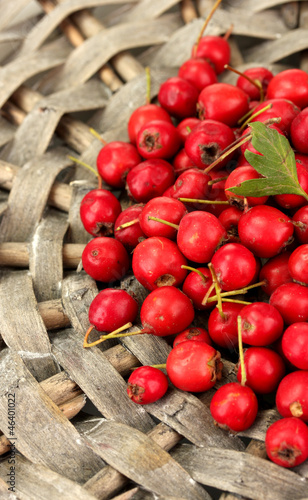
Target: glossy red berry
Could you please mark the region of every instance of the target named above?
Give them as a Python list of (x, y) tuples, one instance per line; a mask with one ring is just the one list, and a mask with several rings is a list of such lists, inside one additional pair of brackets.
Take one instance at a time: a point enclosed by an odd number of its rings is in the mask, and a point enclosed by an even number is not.
[(270, 298), (270, 302), (280, 313), (284, 321), (288, 325), (298, 322), (308, 322), (308, 287), (292, 282), (279, 286), (272, 294)]
[(183, 203), (176, 199), (163, 196), (161, 197), (155, 197), (146, 204), (139, 217), (141, 228), (147, 237), (156, 236), (162, 236), (170, 239), (175, 240), (177, 235), (177, 229), (174, 228), (164, 223), (149, 219), (149, 217), (154, 217), (178, 225), (183, 216), (187, 213), (187, 209)]
[(190, 82), (179, 77), (173, 77), (168, 79), (163, 83), (161, 84), (158, 95), (158, 99), (161, 106), (171, 115), (179, 119), (190, 117), (196, 115), (196, 108), (199, 92), (197, 88)]
[(220, 286), (223, 291), (229, 291), (242, 288), (250, 284), (256, 272), (256, 260), (252, 252), (240, 243), (227, 243), (216, 251), (211, 260), (214, 269)]
[(265, 302), (254, 302), (254, 303), (244, 306), (241, 312), (241, 316), (242, 320), (241, 324), (242, 328), (242, 338), (244, 343), (254, 346), (266, 346), (271, 344), (277, 340), (282, 335), (284, 326), (283, 318), (277, 309), (272, 305)]
[[(279, 205), (283, 208), (290, 209), (297, 209), (302, 206), (307, 204), (307, 200), (304, 196), (293, 194), (281, 194), (276, 196), (275, 194), (274, 199), (278, 205)], [(301, 187), (306, 194), (308, 194), (308, 168), (300, 162), (296, 161), (296, 166), (298, 181)]]
[(152, 403), (164, 396), (168, 388), (168, 380), (166, 375), (162, 371), (157, 368), (149, 366), (143, 366), (134, 370), (128, 379), (127, 392), (128, 395), (133, 402), (143, 405)]
[(297, 240), (302, 244), (307, 244), (308, 242), (308, 205), (306, 205), (302, 207), (293, 215), (292, 219), (295, 224), (294, 225), (294, 230)]
[(194, 262), (203, 264), (210, 262), (216, 249), (220, 246), (227, 235), (225, 230), (217, 218), (213, 215), (206, 212), (194, 211), (184, 216), (180, 223), (177, 238), (177, 243), (180, 250), (186, 258)]
[(131, 169), (140, 163), (141, 157), (134, 145), (121, 141), (114, 141), (105, 145), (100, 151), (97, 157), (97, 168), (98, 172), (104, 181), (109, 185), (115, 188), (120, 188), (124, 187), (127, 174)]
[(192, 327), (186, 329), (182, 332), (178, 334), (174, 340), (173, 345), (173, 347), (183, 342), (190, 341), (205, 342), (210, 345), (212, 345), (212, 342), (210, 337), (208, 333), (205, 329), (198, 327)]
[(94, 189), (85, 195), (80, 204), (80, 217), (86, 231), (93, 236), (108, 236), (113, 234), (114, 223), (122, 210), (120, 202), (111, 192), (104, 189)]
[(293, 281), (289, 271), (288, 266), (288, 262), (291, 252), (285, 252), (268, 260), (262, 267), (259, 276), (259, 281), (266, 281), (266, 284), (262, 286), (262, 290), (268, 295), (270, 295), (280, 286), (284, 284)]
[(242, 90), (230, 84), (224, 83), (216, 83), (207, 87), (201, 91), (198, 100), (199, 115), (201, 119), (209, 119), (219, 121), (231, 127), (236, 126), (239, 119), (247, 113), (249, 98)]
[[(225, 193), (227, 198), (232, 202), (243, 203), (244, 196), (233, 193), (229, 188), (235, 187), (239, 187), (244, 182), (249, 180), (262, 178), (262, 175), (257, 172), (252, 166), (242, 166), (238, 167), (231, 172), (228, 177), (225, 184)], [(261, 205), (265, 204), (268, 199), (268, 196), (261, 196), (257, 197), (249, 196), (246, 197), (248, 205), (251, 206)]]
[(129, 172), (126, 185), (129, 196), (139, 203), (145, 203), (157, 196), (162, 196), (166, 189), (172, 185), (175, 179), (174, 171), (172, 165), (163, 159), (152, 159), (142, 162)]
[(95, 326), (98, 331), (111, 332), (121, 327), (129, 322), (133, 323), (137, 315), (138, 309), (138, 304), (134, 298), (124, 290), (110, 288), (106, 288), (98, 293), (91, 303), (89, 309), (89, 318), (90, 324)]
[(307, 72), (300, 69), (293, 68), (279, 72), (271, 81), (268, 86), (267, 93), (268, 99), (278, 98), (282, 98), (290, 100), (297, 106), (302, 109), (308, 106), (308, 76)]
[[(196, 165), (200, 168), (205, 168), (218, 159), (224, 149), (230, 145), (234, 140), (234, 134), (230, 127), (218, 121), (210, 119), (206, 119), (195, 127), (188, 137), (185, 143), (185, 150), (187, 154)], [(231, 155), (220, 162), (217, 168), (220, 169), (233, 157)]]
[(229, 242), (239, 242), (238, 231), (238, 224), (241, 217), (243, 213), (240, 209), (234, 206), (230, 206), (222, 211), (219, 215), (218, 218), (221, 223), (227, 231), (228, 239)]
[[(264, 95), (266, 95), (267, 89), (269, 83), (273, 77), (273, 73), (266, 68), (262, 67), (253, 67), (255, 68), (250, 68), (244, 71), (242, 75), (247, 75), (251, 79), (258, 82), (262, 87)], [(254, 85), (244, 76), (240, 76), (237, 80), (236, 85), (240, 88), (247, 94), (248, 94), (251, 100), (260, 101), (260, 90)]]
[(193, 161), (189, 158), (184, 148), (182, 148), (175, 156), (173, 159), (172, 163), (176, 177), (180, 175), (185, 171), (191, 169), (196, 168), (196, 166)]
[(291, 276), (293, 280), (299, 283), (304, 285), (308, 285), (308, 268), (307, 264), (308, 256), (308, 244), (304, 244), (297, 247), (291, 254), (288, 263), (288, 268)]
[(217, 82), (217, 77), (215, 72), (212, 66), (203, 58), (192, 58), (187, 60), (181, 65), (179, 69), (178, 76), (188, 81), (192, 84), (197, 88), (199, 92), (207, 86)]
[(164, 237), (151, 237), (146, 239), (137, 245), (133, 253), (132, 266), (135, 277), (143, 286), (149, 290), (153, 290), (159, 287), (168, 286), (179, 286), (184, 280), (187, 274), (187, 270), (180, 267), (187, 265), (187, 261), (178, 248), (176, 243)]
[(266, 102), (261, 103), (255, 108), (254, 112), (256, 113), (262, 110), (269, 104), (273, 106), (271, 108), (264, 111), (256, 117), (251, 120), (251, 122), (259, 121), (263, 123), (270, 119), (280, 117), (280, 122), (275, 125), (283, 132), (287, 134), (289, 133), (292, 121), (300, 112), (300, 108), (294, 104), (291, 100), (280, 98), (268, 98)]
[[(196, 309), (201, 310), (212, 309), (216, 304), (215, 302), (203, 304), (203, 300), (212, 284), (212, 277), (210, 272), (208, 268), (200, 267), (195, 270), (200, 272), (198, 273), (194, 271), (188, 274), (184, 281), (182, 288), (183, 292), (192, 300), (193, 304)], [(215, 295), (215, 290), (211, 290), (210, 297)]]
[(295, 367), (302, 370), (308, 370), (308, 322), (300, 322), (298, 323), (294, 323), (287, 328), (283, 334), (281, 342), (281, 347), (284, 355), (289, 362)]
[[(247, 380), (246, 381), (246, 385), (250, 387), (256, 394), (267, 394), (276, 390), (281, 380), (285, 374), (285, 365), (281, 357), (277, 352), (265, 347), (250, 347), (244, 351), (244, 361)], [(242, 379), (241, 363), (238, 366), (237, 378), (240, 383)]]
[(308, 370), (297, 370), (287, 375), (281, 380), (276, 393), (276, 403), (277, 409), (281, 416), (286, 417), (294, 416), (308, 423), (308, 393), (307, 389), (308, 385)]
[(200, 40), (196, 51), (193, 47), (192, 57), (203, 58), (209, 61), (213, 66), (217, 75), (224, 71), (224, 66), (229, 63), (230, 59), (231, 52), (229, 42), (222, 37), (214, 36), (203, 36)]
[(131, 144), (135, 144), (138, 132), (145, 124), (154, 120), (163, 120), (172, 123), (171, 117), (168, 112), (161, 107), (155, 104), (150, 103), (145, 105), (141, 106), (134, 110), (129, 119), (128, 124), (128, 133)]
[(265, 205), (259, 205), (252, 208), (242, 215), (238, 227), (238, 233), (242, 244), (252, 251), (256, 255), (262, 258), (270, 258), (280, 253), (292, 240), (293, 230), (293, 226), (288, 216), (279, 210), (271, 206)]
[(222, 305), (223, 318), (220, 313), (217, 307), (210, 314), (208, 322), (208, 333), (215, 344), (233, 351), (238, 345), (238, 335), (237, 318), (243, 308), (243, 304), (235, 303), (230, 303), (224, 302)]
[(119, 280), (127, 273), (130, 264), (128, 255), (126, 249), (119, 240), (107, 237), (99, 237), (90, 241), (83, 250), (82, 257), (82, 264), (86, 273), (90, 275), (93, 279), (107, 283)]
[(137, 135), (136, 145), (139, 153), (144, 159), (170, 159), (177, 153), (181, 146), (181, 140), (178, 132), (176, 128), (173, 124), (163, 120), (153, 120), (155, 121), (148, 122), (142, 126)]
[(167, 359), (166, 368), (169, 379), (174, 386), (181, 390), (193, 392), (202, 392), (208, 390), (214, 386), (217, 380), (221, 378), (222, 365), (220, 353), (211, 346), (204, 342), (197, 342), (190, 340), (176, 345), (170, 352)]
[[(210, 190), (210, 188), (208, 184), (211, 179), (211, 177), (202, 171), (197, 168), (190, 168), (192, 169), (185, 170), (177, 179), (172, 187), (171, 186), (167, 193), (165, 190), (164, 196), (168, 196), (176, 199), (180, 198), (199, 199), (203, 200), (208, 198)], [(201, 207), (203, 208), (202, 204), (198, 204), (197, 202), (187, 203), (185, 202), (186, 206), (191, 207), (196, 209)]]
[(196, 117), (188, 117), (180, 121), (176, 128), (181, 138), (183, 145), (191, 132), (195, 127), (201, 123), (200, 119)]
[(224, 429), (234, 432), (239, 432), (247, 429), (254, 423), (258, 410), (258, 402), (256, 396), (250, 387), (241, 385), (235, 382), (231, 382), (224, 385), (217, 390), (212, 399), (210, 405), (210, 410), (213, 418), (216, 424)]
[(270, 460), (277, 464), (286, 468), (291, 468), (301, 464), (308, 458), (308, 427), (303, 422), (296, 418), (292, 417), (279, 420), (270, 425), (266, 433), (265, 439), (266, 451)]
[(166, 336), (179, 333), (184, 329), (190, 326), (194, 318), (194, 308), (189, 298), (177, 288), (172, 286), (163, 286), (152, 291), (146, 298), (141, 306), (140, 317), (143, 328), (143, 332), (160, 336)]
[[(139, 222), (139, 218), (145, 205), (141, 204), (135, 204), (123, 210), (116, 220), (114, 227), (114, 237), (121, 242), (128, 251), (133, 250), (146, 236), (142, 230)], [(131, 225), (122, 229), (118, 229), (121, 225), (129, 223), (135, 221), (135, 223)]]

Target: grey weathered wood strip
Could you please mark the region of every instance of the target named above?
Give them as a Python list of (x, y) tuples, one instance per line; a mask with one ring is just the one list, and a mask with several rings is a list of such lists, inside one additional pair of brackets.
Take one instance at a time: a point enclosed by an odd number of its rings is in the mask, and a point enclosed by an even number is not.
[(23, 168), (19, 170), (14, 181), (9, 198), (9, 206), (0, 224), (0, 241), (29, 241), (31, 238), (36, 225), (40, 220), (47, 202), (51, 188), (59, 172), (69, 166), (72, 162), (67, 157), (69, 151), (65, 148), (56, 148), (42, 156), (37, 157), (25, 164)]
[[(34, 156), (41, 155), (45, 152), (50, 143), (56, 128), (63, 114), (79, 111), (95, 109), (103, 107), (106, 103), (106, 92), (102, 84), (98, 80), (94, 80), (73, 89), (63, 91), (41, 99), (26, 117), (23, 122), (19, 127), (12, 142), (5, 147), (1, 158), (16, 165), (21, 165), (31, 160)], [(29, 138), (29, 130), (31, 130), (31, 135)]]
[(148, 19), (153, 19), (157, 18), (170, 9), (179, 3), (179, 0), (160, 0), (153, 2), (150, 0), (142, 0), (136, 5), (131, 7), (129, 11), (119, 18), (118, 17), (118, 22), (131, 22), (140, 21)]
[(88, 448), (80, 435), (74, 427), (47, 395), (30, 373), (19, 356), (15, 353), (4, 351), (0, 352), (0, 367), (2, 375), (0, 383), (0, 427), (6, 436), (11, 436), (8, 427), (8, 393), (14, 393), (16, 404), (16, 424), (14, 433), (16, 448), (27, 458), (34, 463), (43, 465), (62, 475), (79, 483), (83, 482), (97, 472), (104, 465), (97, 455)]
[(15, 90), (23, 83), (31, 77), (41, 72), (57, 66), (63, 63), (66, 59), (70, 50), (68, 43), (63, 39), (57, 39), (57, 40), (49, 44), (38, 52), (18, 58), (0, 69), (0, 79), (2, 83), (0, 90), (0, 106), (2, 106)]
[(71, 183), (72, 191), (72, 196), (69, 211), (69, 227), (68, 238), (71, 243), (87, 243), (91, 239), (91, 235), (85, 230), (80, 218), (80, 204), (84, 196), (92, 189), (96, 188), (97, 186), (85, 180), (86, 181), (74, 181)]
[[(42, 465), (35, 464), (26, 459), (22, 455), (17, 455), (15, 467), (16, 487), (16, 495), (21, 500), (57, 500), (60, 498), (64, 500), (95, 500), (95, 497), (74, 481), (63, 476), (63, 474), (57, 473)], [(0, 476), (5, 480), (9, 471), (10, 464), (6, 460), (0, 464)]]
[(10, 123), (2, 117), (0, 115), (0, 147), (1, 147), (6, 144), (13, 139), (14, 136), (16, 132), (16, 127), (15, 127)]
[(114, 421), (125, 423), (137, 429), (147, 432), (154, 426), (154, 423), (143, 407), (132, 402), (129, 398), (126, 392), (126, 382), (109, 362), (102, 352), (98, 348), (84, 349), (82, 343), (83, 339), (78, 333), (73, 330), (65, 330), (60, 332), (53, 338), (52, 347), (53, 352), (57, 360), (70, 375), (73, 380), (79, 385), (96, 407), (105, 417)]
[(280, 467), (273, 463), (247, 453), (227, 450), (222, 450), (218, 448), (200, 448), (190, 445), (181, 445), (176, 451), (172, 452), (172, 456), (190, 473), (195, 480), (203, 484), (241, 495), (245, 497), (257, 500), (277, 500), (278, 497), (280, 500), (299, 499), (307, 494), (307, 481), (299, 481), (298, 475), (291, 471), (284, 468)]
[(31, 278), (27, 272), (23, 271), (18, 271), (6, 272), (4, 271), (0, 273), (0, 301), (1, 305), (0, 326), (0, 330), (2, 337), (7, 345), (12, 349), (19, 352), (29, 370), (38, 380), (42, 380), (51, 376), (59, 371), (58, 367), (53, 358), (47, 332), (45, 326), (37, 308), (37, 303), (34, 295)]
[(93, 450), (97, 453), (108, 463), (117, 469), (117, 470), (145, 488), (158, 494), (174, 496), (184, 496), (187, 500), (208, 499), (210, 498), (206, 491), (195, 482), (191, 478), (169, 455), (152, 440), (139, 431), (132, 432), (132, 429), (127, 426), (113, 422), (105, 421), (102, 425), (94, 430), (85, 438)]
[(308, 48), (308, 44), (307, 29), (299, 28), (298, 29), (289, 31), (278, 39), (270, 42), (264, 42), (248, 50), (245, 54), (245, 60), (248, 62), (267, 64), (273, 63), (297, 52), (304, 50)]
[[(129, 23), (106, 29), (88, 39), (80, 46), (73, 51), (55, 77), (51, 77), (46, 81), (49, 91), (55, 91), (75, 86), (86, 81), (114, 55), (121, 51), (132, 48), (143, 46), (159, 44), (166, 42), (173, 32), (178, 26), (178, 22), (174, 23), (172, 16), (164, 16), (158, 20), (142, 22)], [(102, 46), (105, 50), (100, 50)]]
[(40, 302), (61, 298), (61, 284), (63, 277), (63, 239), (68, 227), (67, 214), (62, 213), (52, 209), (50, 209), (37, 227), (30, 245), (29, 264), (29, 268), (33, 281), (34, 290), (37, 301)]
[(0, 18), (1, 20), (0, 25), (0, 29), (2, 29), (9, 24), (12, 19), (29, 3), (30, 3), (30, 0), (16, 0), (13, 4), (9, 3), (5, 0), (1, 0), (0, 5)]

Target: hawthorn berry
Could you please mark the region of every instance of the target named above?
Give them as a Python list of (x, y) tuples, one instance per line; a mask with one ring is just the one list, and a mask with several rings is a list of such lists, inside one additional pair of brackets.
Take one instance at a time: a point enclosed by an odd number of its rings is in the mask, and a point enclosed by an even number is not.
[[(276, 390), (282, 378), (284, 377), (286, 369), (283, 360), (279, 354), (273, 350), (265, 347), (250, 347), (244, 351), (244, 359), (246, 375), (247, 378), (246, 383), (256, 394), (267, 394)], [(241, 369), (241, 364), (239, 361), (238, 365), (237, 378), (240, 383), (242, 378)]]
[(208, 333), (204, 328), (196, 327), (192, 327), (186, 329), (182, 332), (177, 335), (173, 342), (173, 347), (183, 342), (190, 341), (190, 340), (200, 342), (205, 342), (210, 345), (212, 345), (212, 342), (210, 337)]
[(128, 133), (131, 144), (136, 144), (137, 135), (140, 129), (146, 124), (154, 120), (163, 120), (172, 123), (172, 120), (168, 112), (158, 105), (150, 103), (145, 105), (141, 106), (134, 110), (129, 119), (128, 124)]
[(283, 318), (277, 309), (272, 305), (265, 302), (254, 302), (251, 304), (244, 306), (241, 312), (241, 316), (242, 338), (244, 343), (254, 346), (264, 346), (272, 344), (274, 342), (282, 335), (284, 326)]
[(270, 82), (268, 86), (267, 93), (268, 99), (281, 98), (287, 99), (293, 102), (297, 106), (302, 109), (308, 106), (308, 76), (307, 72), (300, 69), (293, 68), (279, 72)]
[(284, 418), (271, 424), (267, 430), (265, 438), (266, 451), (270, 460), (277, 464), (286, 468), (291, 468), (301, 464), (308, 458), (308, 427), (300, 420), (294, 417), (290, 417), (288, 418)]
[(138, 311), (138, 303), (129, 293), (124, 290), (110, 288), (106, 288), (98, 293), (98, 294), (92, 301), (89, 308), (89, 322), (99, 331), (111, 332), (118, 329), (127, 323), (134, 322)]
[(217, 307), (211, 311), (208, 322), (208, 333), (215, 344), (233, 351), (238, 345), (238, 337), (237, 318), (240, 314), (244, 304), (223, 302), (222, 307), (222, 316)]
[(276, 406), (278, 411), (282, 417), (289, 417), (294, 416), (308, 423), (308, 393), (307, 389), (308, 385), (308, 370), (297, 370), (286, 375), (279, 384), (276, 394)]
[(240, 289), (250, 284), (254, 277), (256, 272), (256, 260), (252, 252), (243, 245), (239, 243), (226, 243), (214, 253), (211, 261), (216, 274), (219, 285), (223, 291), (228, 291)]
[(129, 196), (137, 202), (140, 203), (145, 203), (157, 196), (162, 196), (166, 189), (173, 184), (175, 177), (172, 165), (163, 159), (151, 159), (142, 162), (131, 170), (127, 176), (126, 188)]
[(127, 394), (133, 402), (143, 405), (152, 403), (164, 396), (168, 388), (168, 378), (160, 369), (150, 366), (141, 366), (133, 371), (128, 380), (127, 387)]
[[(114, 226), (114, 237), (123, 244), (125, 248), (129, 251), (133, 250), (142, 240), (146, 238), (145, 234), (142, 230), (139, 222), (139, 218), (145, 205), (142, 204), (135, 204), (122, 211), (116, 220)], [(126, 226), (120, 229), (119, 229), (122, 225)]]
[(230, 46), (227, 40), (222, 37), (216, 36), (203, 36), (200, 40), (197, 47), (193, 47), (192, 56), (198, 58), (202, 58), (208, 61), (212, 64), (217, 75), (223, 72), (225, 65), (229, 63), (231, 53)]
[(280, 313), (283, 318), (284, 322), (288, 325), (302, 321), (307, 322), (308, 320), (308, 287), (292, 282), (288, 282), (277, 287), (270, 297), (270, 304), (274, 306)]
[(197, 88), (199, 92), (207, 86), (218, 82), (217, 77), (215, 72), (212, 66), (203, 58), (199, 58), (195, 57), (187, 60), (181, 65), (178, 72), (178, 76), (186, 80), (192, 84)]
[(292, 278), (290, 274), (288, 266), (288, 262), (291, 252), (286, 251), (268, 260), (262, 267), (259, 274), (259, 280), (267, 282), (262, 286), (262, 290), (268, 295), (270, 295), (281, 285), (290, 282), (292, 282)]
[(86, 273), (90, 275), (93, 279), (107, 283), (119, 280), (127, 273), (130, 263), (127, 251), (120, 241), (109, 237), (97, 237), (90, 241), (85, 247), (82, 254), (82, 264)]
[(200, 92), (198, 100), (199, 117), (202, 119), (207, 119), (219, 121), (231, 127), (236, 126), (239, 119), (247, 113), (249, 98), (247, 94), (237, 87), (226, 83), (216, 83), (206, 87)]
[(284, 355), (289, 362), (295, 367), (302, 370), (308, 370), (308, 322), (300, 322), (298, 323), (294, 323), (287, 328), (283, 334), (281, 341), (281, 347)]
[(84, 196), (80, 204), (80, 217), (86, 231), (93, 236), (108, 236), (113, 234), (114, 223), (122, 210), (120, 202), (110, 191), (103, 189), (95, 189), (92, 190)]
[[(213, 282), (211, 274), (208, 268), (204, 267), (199, 267), (194, 271), (190, 272), (185, 279), (183, 283), (182, 288), (183, 292), (192, 300), (194, 306), (197, 310), (201, 310), (212, 309), (216, 304), (215, 302), (203, 304), (204, 298), (209, 291), (212, 286)], [(209, 297), (215, 295), (215, 290), (213, 289), (210, 293)]]
[(158, 100), (161, 106), (171, 115), (178, 119), (182, 119), (196, 115), (196, 108), (199, 92), (195, 85), (185, 79), (178, 77), (171, 77), (161, 84), (158, 95)]
[(178, 225), (183, 216), (188, 212), (184, 204), (178, 200), (164, 196), (160, 197), (158, 196), (149, 201), (144, 207), (139, 218), (141, 228), (147, 237), (156, 236), (162, 236), (174, 240), (176, 239), (177, 229), (161, 222), (154, 220), (152, 220), (148, 217), (154, 217)]
[(177, 153), (181, 146), (181, 138), (176, 128), (173, 124), (163, 120), (155, 120), (146, 123), (141, 127), (137, 135), (136, 144), (139, 154), (146, 159), (170, 159)]

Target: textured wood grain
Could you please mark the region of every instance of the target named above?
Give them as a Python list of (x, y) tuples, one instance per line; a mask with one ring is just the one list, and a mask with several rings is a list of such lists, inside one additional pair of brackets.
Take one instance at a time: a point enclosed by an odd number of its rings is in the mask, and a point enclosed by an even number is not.
[[(208, 499), (210, 498), (206, 491), (197, 484), (191, 478), (176, 462), (171, 459), (170, 455), (139, 431), (132, 432), (130, 428), (122, 424), (107, 421), (87, 435), (86, 439), (93, 450), (97, 453), (107, 462), (119, 471), (147, 489), (158, 494), (177, 496), (184, 496), (187, 500)], [(138, 466), (136, 463), (136, 456), (138, 456)]]
[(71, 183), (72, 193), (71, 204), (70, 204), (68, 221), (69, 219), (69, 231), (68, 238), (71, 243), (86, 243), (90, 240), (91, 236), (85, 229), (81, 221), (80, 216), (80, 204), (84, 196), (92, 189), (97, 187), (94, 183), (90, 183), (85, 180), (83, 181), (75, 181)]
[(35, 158), (26, 164), (22, 169), (18, 170), (9, 198), (9, 206), (0, 224), (0, 241), (29, 241), (32, 236), (34, 228), (41, 218), (52, 186), (58, 173), (72, 163), (67, 157), (69, 151), (63, 147)]
[(6, 344), (11, 348), (19, 352), (28, 368), (31, 372), (39, 381), (54, 375), (58, 371), (58, 367), (53, 358), (51, 351), (48, 335), (42, 319), (37, 309), (37, 305), (33, 290), (31, 277), (27, 273), (22, 271), (16, 272), (5, 272), (1, 272), (0, 289), (0, 297), (2, 314), (0, 316), (0, 333)]
[(299, 27), (298, 29), (290, 31), (285, 34), (275, 41), (269, 42), (264, 42), (247, 51), (245, 55), (245, 61), (250, 62), (268, 64), (278, 61), (290, 55), (308, 48), (307, 30)]
[[(17, 456), (15, 467), (16, 481), (16, 495), (21, 500), (42, 500), (46, 499), (51, 500), (57, 500), (60, 498), (66, 500), (95, 500), (95, 497), (88, 492), (81, 486), (77, 484), (74, 480), (68, 479), (61, 474), (53, 471), (42, 465), (33, 464), (33, 463), (21, 456)], [(7, 460), (0, 464), (0, 477), (6, 480), (10, 465)]]
[(67, 215), (56, 213), (56, 211), (51, 209), (45, 215), (37, 227), (30, 245), (29, 269), (32, 277), (35, 295), (38, 302), (61, 298), (61, 282), (63, 278), (63, 262), (62, 258), (63, 252), (63, 239), (68, 227)]
[[(25, 162), (30, 161), (33, 156), (42, 155), (46, 150), (49, 145), (54, 133), (63, 114), (80, 111), (102, 108), (106, 103), (106, 92), (102, 84), (98, 81), (91, 81), (72, 90), (63, 91), (41, 99), (26, 117), (16, 133), (13, 141), (4, 149), (2, 159), (17, 165), (23, 165)], [(29, 130), (31, 130), (31, 135), (29, 140)]]
[(195, 480), (207, 485), (244, 496), (248, 498), (259, 500), (280, 500), (298, 499), (302, 498), (307, 492), (307, 485), (306, 481), (299, 482), (298, 477), (295, 473), (280, 467), (273, 463), (246, 453), (233, 451), (207, 448), (198, 448), (188, 445), (183, 445), (171, 454), (192, 476)]
[(53, 352), (57, 360), (70, 375), (73, 379), (82, 389), (100, 412), (107, 418), (130, 425), (135, 428), (146, 432), (155, 424), (142, 407), (133, 403), (128, 397), (126, 391), (126, 383), (123, 379), (98, 348), (84, 349), (82, 337), (72, 330), (66, 330), (58, 333), (53, 339), (52, 346)]
[[(15, 353), (0, 352), (0, 365), (2, 375), (0, 385), (0, 427), (5, 435), (9, 436), (7, 413), (8, 409), (8, 393), (14, 393), (16, 404), (16, 424), (14, 432), (16, 439), (16, 447), (23, 455), (34, 463), (43, 465), (79, 483), (95, 474), (103, 465), (98, 456), (89, 450), (78, 432), (46, 394), (27, 369), (19, 356)], [(30, 408), (35, 408), (35, 412), (29, 412)]]
[(0, 29), (1, 29), (9, 24), (12, 19), (29, 3), (30, 3), (30, 0), (18, 0), (14, 1), (14, 4), (8, 4), (5, 0), (1, 0), (0, 5), (0, 18), (1, 20), (0, 25)]

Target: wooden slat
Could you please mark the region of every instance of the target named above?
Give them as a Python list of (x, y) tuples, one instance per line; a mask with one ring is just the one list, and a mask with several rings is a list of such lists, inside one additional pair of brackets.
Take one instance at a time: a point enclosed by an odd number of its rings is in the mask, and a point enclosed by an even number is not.
[(10, 436), (8, 417), (8, 392), (15, 394), (16, 408), (16, 425), (14, 430), (15, 444), (17, 449), (27, 458), (34, 463), (43, 465), (64, 476), (78, 482), (82, 482), (97, 472), (103, 465), (99, 457), (89, 450), (80, 435), (69, 421), (52, 401), (26, 368), (20, 357), (15, 353), (3, 351), (0, 354), (0, 367), (2, 375), (0, 383), (0, 427), (6, 436)]

